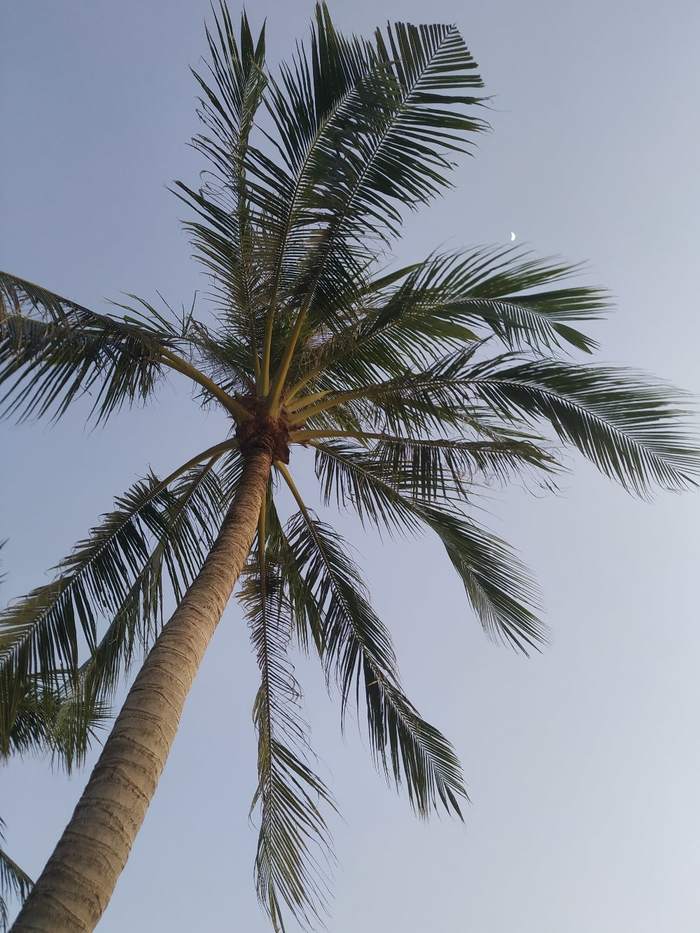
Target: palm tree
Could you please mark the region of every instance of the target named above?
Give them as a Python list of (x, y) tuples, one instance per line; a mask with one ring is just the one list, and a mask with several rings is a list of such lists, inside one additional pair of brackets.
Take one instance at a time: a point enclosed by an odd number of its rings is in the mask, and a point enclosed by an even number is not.
[[(211, 283), (212, 310), (206, 321), (167, 313), (136, 297), (117, 314), (100, 314), (19, 278), (4, 273), (0, 377), (5, 415), (59, 417), (87, 395), (97, 423), (128, 405), (150, 401), (166, 376), (174, 372), (192, 381), (202, 403), (220, 406), (231, 428), (218, 444), (194, 454), (163, 480), (151, 473), (131, 487), (59, 567), (57, 578), (7, 608), (0, 627), (0, 682), (3, 736), (7, 736), (28, 684), (38, 684), (69, 707), (77, 736), (138, 658), (147, 652), (73, 816), (15, 923), (15, 931), (91, 931), (107, 905), (165, 764), (192, 681), (237, 580), (262, 678), (253, 709), (258, 738), (258, 783), (254, 801), (261, 822), (255, 869), (258, 895), (278, 931), (288, 916), (314, 927), (326, 902), (329, 790), (314, 772), (290, 652), (295, 647), (318, 655), (329, 682), (338, 682), (342, 715), (355, 700), (363, 707), (375, 762), (424, 818), (439, 808), (459, 816), (466, 796), (459, 761), (445, 736), (423, 719), (402, 690), (389, 632), (377, 615), (344, 540), (303, 499), (289, 464), (293, 448), (312, 450), (322, 499), (355, 509), (364, 523), (394, 533), (434, 532), (441, 541), (486, 632), (526, 653), (543, 639), (535, 586), (512, 550), (473, 518), (480, 487), (529, 472), (549, 483), (561, 466), (560, 447), (573, 444), (606, 474), (637, 494), (690, 486), (698, 469), (698, 453), (684, 434), (684, 413), (673, 390), (643, 375), (574, 360), (597, 346), (580, 328), (603, 314), (606, 293), (564, 281), (575, 269), (512, 249), (478, 248), (392, 268), (387, 257), (406, 208), (420, 207), (446, 188), (454, 160), (485, 127), (477, 67), (455, 26), (395, 24), (368, 40), (338, 34), (324, 5), (317, 7), (309, 43), (273, 75), (266, 67), (264, 30), (255, 38), (244, 15), (237, 34), (224, 4), (208, 32), (209, 62), (199, 81), (202, 131), (193, 141), (210, 166), (197, 190), (177, 182), (176, 193), (195, 210), (186, 227)], [(278, 510), (278, 489), (289, 489), (297, 510), (286, 519)], [(177, 608), (163, 626), (163, 606), (172, 598)]]

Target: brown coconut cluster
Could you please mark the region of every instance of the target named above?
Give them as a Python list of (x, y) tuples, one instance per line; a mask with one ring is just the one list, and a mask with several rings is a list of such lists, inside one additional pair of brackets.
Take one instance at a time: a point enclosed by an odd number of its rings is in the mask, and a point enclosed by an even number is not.
[(252, 417), (240, 423), (237, 427), (236, 435), (242, 455), (247, 458), (257, 451), (266, 450), (270, 452), (273, 460), (289, 463), (289, 426), (284, 415), (277, 418), (271, 418), (268, 411), (263, 408), (259, 400), (246, 400), (246, 407), (251, 413)]

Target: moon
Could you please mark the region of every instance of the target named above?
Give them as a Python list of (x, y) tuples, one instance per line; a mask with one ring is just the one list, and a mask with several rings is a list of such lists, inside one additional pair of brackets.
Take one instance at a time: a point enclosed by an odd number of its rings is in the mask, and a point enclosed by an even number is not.
[(516, 240), (516, 233), (511, 231), (510, 236), (510, 241), (513, 242)]

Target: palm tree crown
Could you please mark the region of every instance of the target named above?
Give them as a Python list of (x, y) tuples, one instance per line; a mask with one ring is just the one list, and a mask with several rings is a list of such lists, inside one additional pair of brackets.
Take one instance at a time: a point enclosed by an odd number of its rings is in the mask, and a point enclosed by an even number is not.
[[(439, 807), (458, 816), (466, 795), (459, 761), (444, 735), (423, 719), (402, 690), (389, 631), (377, 616), (343, 539), (303, 501), (289, 465), (295, 447), (311, 448), (323, 499), (355, 510), (364, 523), (396, 534), (431, 530), (439, 537), (487, 634), (527, 653), (544, 638), (533, 581), (507, 545), (475, 521), (473, 506), (481, 485), (530, 472), (548, 479), (561, 468), (560, 447), (570, 444), (633, 493), (688, 487), (698, 471), (698, 452), (686, 436), (680, 394), (644, 375), (576, 360), (597, 350), (582, 328), (607, 308), (605, 292), (569, 283), (573, 267), (510, 248), (473, 248), (394, 268), (387, 257), (406, 210), (424, 205), (447, 187), (455, 158), (486, 128), (481, 77), (456, 27), (395, 25), (367, 40), (338, 34), (324, 4), (317, 7), (309, 42), (273, 74), (266, 67), (264, 29), (255, 37), (244, 14), (238, 31), (223, 4), (207, 32), (209, 59), (199, 82), (202, 132), (193, 143), (209, 164), (198, 189), (178, 182), (174, 191), (195, 211), (186, 226), (211, 283), (212, 313), (206, 323), (187, 313), (178, 318), (136, 298), (118, 314), (100, 314), (9, 274), (0, 275), (0, 403), (5, 416), (58, 418), (87, 393), (99, 423), (126, 405), (149, 401), (173, 370), (195, 383), (202, 403), (220, 405), (230, 421), (229, 434), (161, 479), (150, 473), (130, 488), (59, 567), (56, 579), (9, 606), (0, 619), (0, 744), (7, 754), (29, 684), (71, 711), (70, 762), (80, 758), (92, 725), (132, 662), (157, 640), (167, 593), (178, 602), (202, 566), (252, 453), (267, 450), (274, 463), (240, 593), (262, 677), (253, 712), (259, 741), (256, 804), (261, 821), (255, 871), (259, 896), (278, 930), (286, 907), (297, 920), (313, 925), (325, 901), (328, 789), (313, 770), (290, 653), (294, 645), (318, 654), (329, 682), (338, 682), (342, 711), (356, 699), (364, 709), (375, 762), (423, 817)], [(285, 521), (275, 506), (280, 483), (290, 490), (298, 510)]]

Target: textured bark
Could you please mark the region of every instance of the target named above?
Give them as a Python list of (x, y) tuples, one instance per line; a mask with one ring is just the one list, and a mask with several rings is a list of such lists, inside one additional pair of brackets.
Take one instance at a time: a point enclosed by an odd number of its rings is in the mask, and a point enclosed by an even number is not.
[(202, 569), (157, 640), (133, 684), (73, 816), (13, 926), (14, 933), (73, 933), (93, 930), (105, 910), (153, 796), (176, 733), (184, 704), (205, 652), (248, 555), (257, 526), (260, 507), (270, 472), (271, 452), (257, 448), (248, 458), (239, 490), (227, 514), (218, 537)]

